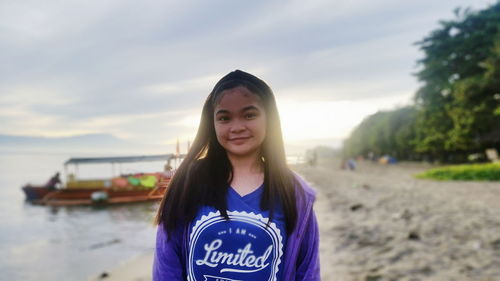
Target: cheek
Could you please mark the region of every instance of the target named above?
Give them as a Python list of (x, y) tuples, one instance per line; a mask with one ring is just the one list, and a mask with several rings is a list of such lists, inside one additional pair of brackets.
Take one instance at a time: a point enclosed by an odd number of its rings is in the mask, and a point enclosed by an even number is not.
[(254, 125), (254, 129), (253, 127), (254, 132), (258, 133), (261, 137), (265, 137), (266, 133), (266, 124), (265, 120), (259, 120), (259, 122), (256, 122)]
[(263, 136), (264, 139), (266, 136), (268, 120), (267, 119), (267, 115), (265, 113), (261, 116), (260, 123), (261, 129), (261, 133)]
[(260, 125), (263, 131), (265, 132), (267, 128), (267, 121), (265, 115), (260, 119)]
[(265, 123), (262, 128), (263, 128), (261, 134), (262, 132), (262, 137), (265, 138), (266, 137), (266, 133), (267, 129), (265, 125)]
[(217, 139), (218, 139), (220, 143), (221, 140), (223, 140), (223, 136), (225, 135), (224, 131), (224, 127), (220, 125), (216, 124), (214, 126)]

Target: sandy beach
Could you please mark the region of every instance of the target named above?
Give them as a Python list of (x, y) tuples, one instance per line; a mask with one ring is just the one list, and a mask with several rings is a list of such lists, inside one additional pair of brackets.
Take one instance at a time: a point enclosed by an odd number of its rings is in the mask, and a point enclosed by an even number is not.
[[(500, 182), (441, 182), (414, 179), (413, 175), (430, 167), (419, 163), (403, 163), (387, 166), (364, 162), (359, 164), (356, 171), (341, 170), (337, 161), (320, 160), (319, 164), (313, 168), (303, 164), (292, 168), (303, 176), (318, 192), (315, 207), (319, 223), (321, 238), (320, 243), (322, 280), (333, 281), (414, 281), (424, 280), (449, 281), (455, 280), (494, 281), (500, 280)], [(152, 253), (146, 253), (109, 271), (106, 277), (97, 276), (90, 280), (117, 280), (128, 281), (151, 280)]]
[(340, 170), (337, 162), (325, 162), (315, 167), (297, 166), (296, 170), (306, 178), (318, 191), (316, 210), (320, 225), (321, 239), (320, 249), (322, 262), (322, 280), (348, 281), (433, 280), (440, 281), (449, 280), (500, 281), (500, 182), (441, 182), (415, 179), (413, 175), (430, 167), (419, 163), (404, 163), (388, 166), (361, 162), (356, 171)]

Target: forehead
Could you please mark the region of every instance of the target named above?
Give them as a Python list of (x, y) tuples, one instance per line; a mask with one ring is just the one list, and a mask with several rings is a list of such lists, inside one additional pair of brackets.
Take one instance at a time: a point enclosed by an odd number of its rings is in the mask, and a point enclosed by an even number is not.
[(218, 100), (215, 107), (215, 111), (220, 109), (231, 110), (236, 110), (241, 109), (247, 106), (252, 105), (260, 109), (262, 108), (262, 102), (260, 97), (249, 90), (246, 87), (240, 86), (222, 91)]

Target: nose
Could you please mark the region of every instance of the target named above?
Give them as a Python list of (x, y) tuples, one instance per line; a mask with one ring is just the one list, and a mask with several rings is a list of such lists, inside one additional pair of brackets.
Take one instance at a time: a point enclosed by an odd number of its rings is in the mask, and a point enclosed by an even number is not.
[(244, 123), (240, 120), (234, 120), (234, 121), (231, 127), (231, 133), (236, 133), (234, 134), (240, 133), (244, 131), (245, 131), (246, 127)]

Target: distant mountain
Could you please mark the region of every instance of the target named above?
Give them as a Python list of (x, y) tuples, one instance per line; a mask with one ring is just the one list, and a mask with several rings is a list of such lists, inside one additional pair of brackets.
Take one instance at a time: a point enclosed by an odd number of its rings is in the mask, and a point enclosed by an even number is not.
[(147, 145), (136, 143), (121, 139), (109, 134), (88, 134), (65, 137), (51, 137), (29, 136), (21, 136), (0, 134), (0, 152), (37, 152), (58, 153), (62, 152), (75, 153), (140, 153), (151, 153), (152, 150), (166, 152), (164, 147)]
[(107, 144), (111, 143), (124, 142), (120, 139), (108, 134), (90, 134), (78, 135), (66, 137), (50, 137), (28, 136), (24, 136), (8, 135), (0, 134), (0, 145), (33, 145), (62, 144), (66, 145), (69, 144), (80, 144), (83, 142), (88, 143), (92, 143)]

